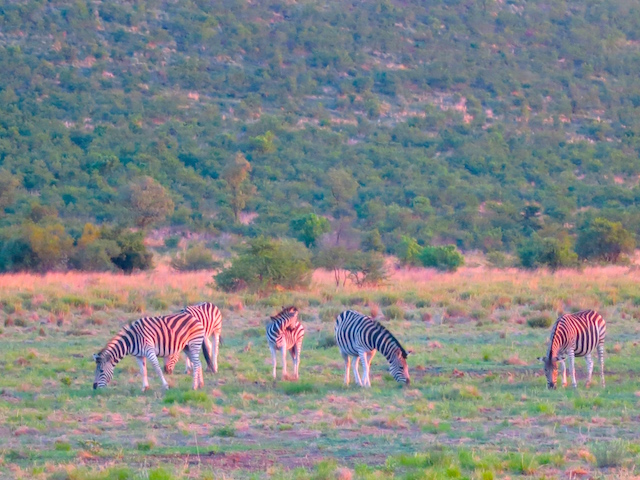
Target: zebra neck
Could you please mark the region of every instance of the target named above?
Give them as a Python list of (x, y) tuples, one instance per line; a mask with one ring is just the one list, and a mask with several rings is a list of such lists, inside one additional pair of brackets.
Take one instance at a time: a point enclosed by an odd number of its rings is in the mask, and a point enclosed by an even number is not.
[(375, 347), (390, 363), (395, 355), (396, 356), (401, 349), (399, 345), (395, 342), (390, 339), (385, 339), (388, 341), (383, 341), (384, 337), (381, 335), (377, 340)]
[(130, 331), (126, 328), (122, 330), (112, 339), (104, 350), (104, 352), (109, 354), (113, 361), (116, 364), (131, 352), (131, 348), (133, 344), (133, 340)]
[(289, 326), (294, 323), (293, 321), (293, 317), (287, 317), (283, 318), (280, 318), (276, 320), (275, 321), (276, 328), (279, 330), (283, 330), (287, 328)]

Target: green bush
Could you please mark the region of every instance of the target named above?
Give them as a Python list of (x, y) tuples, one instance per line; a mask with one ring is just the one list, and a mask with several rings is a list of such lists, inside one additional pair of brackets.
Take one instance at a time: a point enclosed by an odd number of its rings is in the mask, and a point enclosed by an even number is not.
[(543, 238), (535, 234), (519, 248), (518, 253), (521, 265), (526, 268), (533, 269), (546, 266), (552, 269), (556, 269), (564, 267), (573, 267), (577, 266), (578, 257), (572, 248), (571, 237), (565, 236), (560, 239), (549, 237)]
[(629, 254), (633, 252), (635, 247), (635, 240), (633, 234), (625, 229), (620, 222), (612, 222), (602, 218), (596, 218), (589, 224), (582, 228), (578, 235), (576, 246), (576, 250), (580, 258), (598, 260), (615, 263), (618, 262), (623, 254)]
[(213, 258), (213, 252), (205, 247), (203, 243), (199, 243), (189, 247), (187, 250), (175, 256), (171, 261), (171, 266), (178, 271), (190, 271), (205, 270), (219, 268), (222, 266), (221, 262), (217, 261)]
[(248, 288), (254, 290), (272, 289), (276, 286), (287, 288), (292, 288), (308, 286), (311, 278), (311, 265), (309, 252), (301, 243), (290, 241), (277, 241), (260, 237), (251, 241), (249, 248), (233, 260), (232, 265), (214, 277), (218, 287), (225, 291), (233, 291)]
[(69, 262), (70, 267), (74, 269), (86, 271), (114, 271), (118, 269), (111, 258), (117, 258), (122, 252), (116, 241), (103, 239), (99, 239), (83, 247), (79, 247), (72, 255)]
[(332, 229), (329, 222), (325, 217), (320, 217), (313, 213), (311, 213), (292, 220), (290, 225), (292, 231), (297, 239), (304, 243), (309, 248), (315, 246), (317, 241), (323, 234), (327, 233)]
[(405, 312), (400, 306), (396, 305), (391, 305), (383, 309), (382, 312), (385, 318), (393, 320), (400, 320), (405, 318)]
[(554, 320), (551, 316), (547, 315), (542, 315), (538, 316), (531, 317), (527, 319), (527, 325), (532, 328), (549, 328), (553, 324)]
[(345, 263), (344, 267), (349, 273), (349, 277), (358, 287), (362, 287), (366, 285), (379, 285), (387, 278), (387, 274), (384, 263), (384, 257), (380, 254), (376, 252), (353, 252)]
[(111, 257), (111, 261), (120, 269), (129, 274), (135, 270), (146, 270), (152, 268), (152, 254), (149, 252), (144, 244), (144, 236), (143, 232), (133, 232), (117, 228), (112, 229), (103, 229), (101, 233), (103, 239), (115, 241), (120, 250), (118, 254)]
[(455, 271), (464, 264), (464, 258), (454, 245), (448, 245), (446, 246), (427, 246), (423, 248), (418, 257), (423, 266), (435, 268), (444, 271)]

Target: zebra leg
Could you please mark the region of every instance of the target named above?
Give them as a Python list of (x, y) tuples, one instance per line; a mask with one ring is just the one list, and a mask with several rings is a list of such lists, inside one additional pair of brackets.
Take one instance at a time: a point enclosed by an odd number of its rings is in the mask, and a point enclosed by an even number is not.
[(348, 387), (350, 380), (350, 379), (351, 357), (349, 355), (343, 354), (343, 359), (345, 363), (345, 371), (344, 382)]
[(374, 350), (370, 352), (369, 351), (370, 355), (368, 359), (369, 371), (371, 366), (372, 360), (376, 352), (376, 350)]
[(591, 384), (592, 376), (594, 365), (594, 363), (591, 356), (591, 352), (585, 356), (586, 364), (587, 362), (588, 377), (586, 385), (588, 388)]
[(567, 378), (567, 369), (565, 360), (560, 360), (559, 363), (561, 363), (563, 370), (563, 377), (562, 386), (565, 387), (568, 385)]
[(358, 369), (359, 367), (360, 358), (359, 356), (354, 358), (356, 359), (353, 361), (353, 365), (354, 375), (356, 383), (360, 386), (364, 386), (362, 382), (362, 379), (359, 373)]
[(274, 380), (276, 380), (276, 364), (277, 366), (276, 359), (276, 352), (275, 347), (270, 345), (270, 348), (272, 356), (273, 370), (272, 375)]
[(296, 356), (294, 368), (294, 372), (296, 380), (300, 379), (299, 378), (299, 369), (301, 357), (302, 342), (299, 342), (296, 347)]
[(362, 363), (363, 367), (363, 372), (362, 383), (363, 387), (369, 387), (371, 386), (370, 377), (369, 364), (367, 358), (367, 353), (365, 352), (360, 355), (360, 359)]
[(140, 368), (141, 373), (143, 380), (142, 379), (143, 384), (142, 391), (145, 391), (149, 389), (149, 385), (148, 381), (146, 365), (146, 358), (144, 357), (136, 357), (136, 359)]
[(573, 350), (572, 349), (569, 353), (569, 362), (571, 371), (572, 383), (573, 388), (577, 388), (576, 374), (575, 369), (575, 354)]
[(162, 382), (163, 386), (165, 390), (169, 388), (169, 386), (164, 376), (156, 355), (153, 348), (148, 348), (145, 355), (147, 359), (151, 362), (155, 369)]
[(200, 350), (201, 344), (193, 343), (185, 350), (192, 363), (193, 377), (193, 389), (196, 390), (200, 387), (204, 387), (204, 382), (202, 369), (202, 365), (200, 361)]
[(602, 387), (605, 387), (604, 366), (604, 346), (603, 344), (599, 344), (597, 348), (599, 364), (600, 365), (600, 369), (601, 383)]
[(218, 373), (218, 358), (219, 344), (220, 334), (214, 334), (214, 341), (212, 342), (207, 338), (208, 345), (210, 350), (212, 354), (212, 358), (214, 369), (214, 373)]
[(185, 372), (183, 373), (187, 374), (191, 373), (193, 367), (190, 360), (189, 356), (185, 351)]
[(283, 362), (282, 369), (282, 379), (285, 380), (287, 379), (287, 362), (286, 355), (287, 351), (286, 344), (283, 344), (281, 351), (282, 353), (282, 364)]

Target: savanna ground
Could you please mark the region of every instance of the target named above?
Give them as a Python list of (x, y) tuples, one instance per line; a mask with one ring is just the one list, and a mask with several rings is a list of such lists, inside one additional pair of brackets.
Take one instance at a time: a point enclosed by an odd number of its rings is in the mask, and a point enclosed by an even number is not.
[[(452, 275), (422, 270), (396, 272), (385, 287), (372, 289), (334, 288), (329, 274), (317, 273), (309, 290), (260, 296), (252, 294), (223, 294), (211, 289), (211, 273), (176, 273), (160, 270), (128, 276), (85, 274), (12, 275), (0, 277), (0, 477), (49, 479), (292, 478), (634, 478), (640, 458), (639, 359), (640, 273), (632, 267), (612, 267), (550, 274), (465, 268)], [(191, 377), (182, 374), (182, 361), (169, 381), (173, 388), (165, 393), (152, 369), (148, 370), (152, 390), (143, 393), (135, 359), (128, 357), (116, 367), (114, 380), (108, 388), (93, 392), (93, 356), (122, 325), (142, 315), (170, 312), (202, 300), (214, 301), (223, 311), (223, 338), (218, 375), (205, 374), (205, 390), (190, 392)], [(577, 359), (579, 388), (548, 391), (537, 357), (545, 354), (549, 328), (534, 328), (556, 318), (556, 313), (595, 307), (607, 320), (606, 388), (585, 388), (585, 361)], [(406, 389), (392, 381), (382, 355), (375, 356), (371, 390), (343, 386), (343, 362), (332, 340), (335, 315), (347, 307), (378, 316), (413, 354), (409, 359), (412, 384)], [(269, 353), (264, 336), (264, 321), (283, 304), (299, 305), (306, 331), (299, 382), (283, 381), (272, 382)]]

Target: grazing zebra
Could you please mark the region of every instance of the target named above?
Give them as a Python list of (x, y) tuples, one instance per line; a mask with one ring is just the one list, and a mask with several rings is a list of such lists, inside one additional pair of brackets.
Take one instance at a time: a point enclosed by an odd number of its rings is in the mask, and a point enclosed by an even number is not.
[(289, 350), (293, 360), (295, 380), (299, 378), (299, 369), (301, 349), (305, 331), (303, 325), (299, 322), (298, 317), (299, 310), (293, 306), (288, 307), (283, 307), (283, 311), (272, 317), (266, 328), (266, 335), (268, 344), (272, 354), (273, 370), (273, 378), (276, 379), (276, 349), (281, 350), (282, 354), (282, 374), (284, 380), (287, 376), (286, 361), (286, 352)]
[(547, 356), (537, 358), (544, 363), (544, 369), (549, 389), (555, 389), (558, 375), (558, 361), (563, 365), (563, 386), (567, 387), (566, 365), (564, 359), (569, 358), (572, 380), (572, 385), (575, 389), (577, 385), (575, 374), (575, 357), (585, 357), (587, 363), (588, 373), (587, 387), (591, 382), (594, 364), (590, 353), (597, 349), (598, 358), (600, 367), (601, 385), (605, 387), (604, 370), (604, 342), (606, 335), (606, 324), (601, 315), (591, 309), (575, 313), (563, 315), (557, 319), (551, 330), (550, 343)]
[[(191, 306), (186, 307), (181, 311), (189, 313), (201, 322), (204, 329), (204, 336), (203, 351), (208, 351), (209, 355), (213, 363), (209, 362), (207, 370), (217, 373), (218, 369), (218, 364), (217, 360), (218, 356), (222, 323), (222, 319), (220, 311), (218, 307), (208, 302), (204, 302)], [(165, 372), (171, 374), (180, 357), (180, 353), (177, 353), (165, 360)], [(187, 354), (185, 366), (185, 373), (189, 373), (191, 369), (191, 363)], [(213, 334), (213, 344), (210, 339)]]
[[(165, 389), (169, 387), (164, 377), (157, 357), (168, 357), (185, 350), (193, 363), (193, 390), (204, 385), (202, 370), (199, 356), (204, 336), (204, 330), (201, 322), (185, 311), (177, 314), (155, 317), (145, 317), (137, 320), (121, 329), (94, 358), (96, 362), (95, 378), (93, 388), (104, 387), (111, 381), (115, 365), (126, 355), (131, 355), (135, 356), (139, 365), (143, 379), (143, 391), (149, 388), (146, 366), (147, 359), (151, 362), (159, 376)], [(205, 349), (205, 356), (209, 363), (208, 353)]]
[[(347, 310), (338, 315), (336, 320), (335, 333), (336, 340), (345, 363), (345, 384), (349, 385), (350, 375), (351, 357), (356, 357), (353, 370), (356, 381), (360, 386), (370, 387), (370, 367), (371, 361), (376, 351), (380, 351), (390, 364), (390, 372), (396, 381), (410, 385), (410, 378), (406, 358), (412, 352), (407, 352), (393, 335), (383, 326), (369, 317), (353, 310)], [(358, 359), (362, 362), (364, 372), (361, 380), (358, 370)]]

